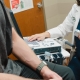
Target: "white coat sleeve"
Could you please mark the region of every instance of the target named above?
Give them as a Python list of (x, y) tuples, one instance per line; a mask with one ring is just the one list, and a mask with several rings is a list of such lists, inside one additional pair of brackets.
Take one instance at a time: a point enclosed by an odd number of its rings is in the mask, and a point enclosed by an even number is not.
[(47, 31), (48, 32), (50, 33), (50, 37), (54, 38), (57, 37), (63, 37), (69, 33), (70, 32), (72, 32), (75, 21), (74, 17), (75, 19), (75, 10), (76, 12), (75, 8), (76, 4), (75, 3), (72, 7), (72, 8), (68, 15), (63, 22), (63, 23), (58, 26)]

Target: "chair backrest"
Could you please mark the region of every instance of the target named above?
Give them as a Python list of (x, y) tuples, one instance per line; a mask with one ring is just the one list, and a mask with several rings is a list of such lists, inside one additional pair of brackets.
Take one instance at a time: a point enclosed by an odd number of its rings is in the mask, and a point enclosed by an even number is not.
[(10, 16), (13, 22), (15, 28), (20, 37), (23, 38), (22, 34), (19, 28), (16, 20), (12, 11), (10, 11)]

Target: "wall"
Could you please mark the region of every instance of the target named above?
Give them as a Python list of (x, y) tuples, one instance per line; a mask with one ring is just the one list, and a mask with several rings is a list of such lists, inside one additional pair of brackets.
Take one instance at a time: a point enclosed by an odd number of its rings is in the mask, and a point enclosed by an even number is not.
[[(44, 5), (44, 9), (45, 19), (47, 29), (49, 29), (57, 26), (61, 23), (62, 23), (65, 18), (69, 12), (72, 7), (72, 6), (75, 2), (75, 0), (43, 0)], [(66, 37), (65, 38), (69, 40), (71, 43), (71, 34)]]

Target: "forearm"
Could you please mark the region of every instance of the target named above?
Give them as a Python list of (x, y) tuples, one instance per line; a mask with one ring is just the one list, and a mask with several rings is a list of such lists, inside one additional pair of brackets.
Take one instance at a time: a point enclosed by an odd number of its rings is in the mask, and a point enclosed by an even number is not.
[(18, 76), (10, 74), (0, 73), (0, 80), (35, 80), (33, 79), (25, 78)]
[(35, 54), (27, 44), (20, 38), (17, 39), (19, 40), (14, 41), (13, 44), (13, 51), (14, 55), (15, 55), (22, 61), (26, 64), (30, 66), (35, 70), (36, 68), (41, 62)]

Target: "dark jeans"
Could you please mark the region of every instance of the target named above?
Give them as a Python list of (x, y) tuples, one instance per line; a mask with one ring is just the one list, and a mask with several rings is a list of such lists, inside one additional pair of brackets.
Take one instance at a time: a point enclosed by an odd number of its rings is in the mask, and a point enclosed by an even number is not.
[(73, 70), (76, 80), (80, 80), (80, 61), (75, 55), (70, 62), (68, 66)]
[[(74, 74), (73, 74), (72, 70), (68, 67), (56, 64), (48, 62), (47, 63), (49, 68), (58, 74), (64, 79), (62, 80), (75, 80)], [(20, 76), (28, 78), (38, 79), (42, 79), (43, 78), (39, 75), (41, 74), (39, 74), (35, 71), (33, 70), (29, 67), (25, 65), (18, 61), (15, 62), (20, 65), (22, 67), (22, 71), (20, 75)]]

